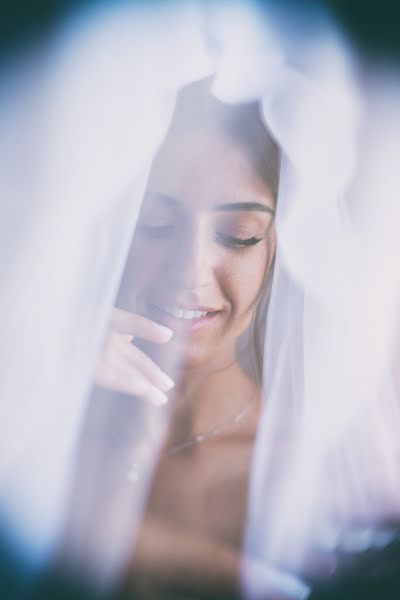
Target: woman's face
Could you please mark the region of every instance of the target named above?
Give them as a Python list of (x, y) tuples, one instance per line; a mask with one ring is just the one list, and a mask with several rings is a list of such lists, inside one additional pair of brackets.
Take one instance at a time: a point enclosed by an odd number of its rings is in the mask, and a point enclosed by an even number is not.
[(234, 358), (237, 338), (248, 329), (264, 282), (272, 263), (275, 247), (275, 235), (273, 221), (275, 202), (269, 187), (256, 172), (246, 149), (218, 131), (203, 130), (181, 134), (165, 143), (154, 161), (129, 260), (127, 276), (130, 288), (128, 308), (172, 329), (175, 334), (168, 345), (168, 352), (176, 351), (184, 368), (192, 368), (210, 363), (221, 366)]

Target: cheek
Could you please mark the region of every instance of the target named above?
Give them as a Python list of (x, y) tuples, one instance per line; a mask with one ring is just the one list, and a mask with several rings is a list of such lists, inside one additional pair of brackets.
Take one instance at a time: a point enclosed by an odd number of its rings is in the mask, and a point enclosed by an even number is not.
[(274, 251), (274, 245), (266, 241), (251, 249), (247, 249), (242, 252), (238, 252), (236, 256), (230, 262), (226, 261), (223, 271), (221, 269), (221, 286), (232, 307), (234, 314), (238, 316), (252, 309), (257, 302), (259, 295), (272, 262)]
[(140, 239), (133, 242), (125, 269), (123, 279), (119, 293), (118, 304), (123, 308), (133, 311), (140, 310), (140, 299), (154, 287), (161, 276), (165, 259), (165, 248), (164, 251), (161, 244), (150, 244)]

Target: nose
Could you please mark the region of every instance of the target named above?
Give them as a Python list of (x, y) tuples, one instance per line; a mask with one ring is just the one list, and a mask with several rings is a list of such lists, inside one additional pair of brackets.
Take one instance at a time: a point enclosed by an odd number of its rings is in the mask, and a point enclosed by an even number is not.
[(179, 290), (193, 291), (208, 286), (212, 281), (214, 272), (216, 256), (210, 236), (206, 226), (199, 224), (197, 226), (189, 228), (178, 237), (175, 249), (175, 256), (169, 256), (167, 272), (169, 282), (175, 285)]

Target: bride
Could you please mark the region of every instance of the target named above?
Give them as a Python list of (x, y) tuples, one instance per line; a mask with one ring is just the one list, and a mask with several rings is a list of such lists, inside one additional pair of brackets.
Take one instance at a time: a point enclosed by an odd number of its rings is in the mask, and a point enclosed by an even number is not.
[(107, 340), (97, 370), (97, 385), (161, 405), (169, 403), (171, 412), (170, 425), (156, 469), (133, 558), (130, 581), (137, 598), (165, 598), (169, 594), (185, 597), (240, 597), (239, 566), (252, 452), (262, 398), (261, 380), (263, 336), (275, 251), (274, 217), (279, 175), (280, 150), (263, 123), (258, 104), (227, 106), (210, 96), (208, 81), (193, 84), (181, 92), (167, 136), (153, 162), (144, 199)]
[[(359, 546), (359, 535), (374, 534), (352, 487), (342, 483), (332, 465), (346, 465), (354, 456), (355, 448), (350, 447), (344, 457), (332, 455), (332, 464), (324, 463), (326, 498), (315, 515), (315, 536), (311, 538), (298, 570), (307, 585), (290, 575), (290, 559), (271, 570), (262, 560), (242, 551), (255, 437), (265, 418), (260, 419), (262, 405), (269, 400), (262, 395), (263, 360), (276, 360), (276, 356), (263, 357), (264, 335), (267, 326), (267, 314), (277, 240), (274, 221), (280, 173), (280, 150), (263, 121), (258, 103), (227, 106), (211, 96), (207, 80), (187, 86), (179, 95), (170, 128), (150, 170), (147, 187), (104, 349), (97, 368), (97, 385), (140, 401), (164, 406), (169, 415), (168, 427), (154, 472), (126, 579), (127, 596), (142, 599), (243, 598), (243, 572), (251, 584), (259, 578), (260, 586), (250, 598), (296, 599), (310, 597), (324, 597), (326, 576), (334, 594), (336, 584), (353, 598), (364, 597), (364, 579), (376, 576), (375, 586), (379, 593), (393, 558), (398, 561), (399, 538), (397, 530), (393, 533), (383, 515), (376, 519), (378, 546)], [(274, 437), (263, 474), (264, 489), (269, 490), (261, 500), (264, 512), (281, 498), (280, 478), (298, 450), (288, 418)], [(324, 540), (323, 513), (338, 519), (335, 524), (343, 534), (333, 546)], [(378, 537), (389, 528), (394, 541), (382, 550)], [(397, 562), (389, 574), (398, 580)], [(300, 509), (292, 518), (301, 522)], [(374, 482), (374, 492), (382, 493)]]

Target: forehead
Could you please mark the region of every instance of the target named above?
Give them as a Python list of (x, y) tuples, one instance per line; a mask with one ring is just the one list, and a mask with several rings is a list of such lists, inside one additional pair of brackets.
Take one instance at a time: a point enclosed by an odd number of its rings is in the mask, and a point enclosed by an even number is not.
[(167, 195), (186, 207), (195, 207), (201, 209), (207, 209), (217, 204), (246, 201), (255, 201), (263, 203), (267, 206), (275, 206), (272, 192), (254, 168), (249, 151), (241, 144), (218, 130), (200, 129), (174, 135), (165, 141), (153, 163), (149, 178), (148, 189), (150, 193)]

